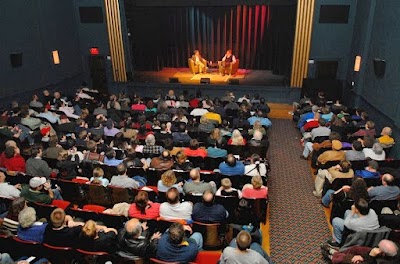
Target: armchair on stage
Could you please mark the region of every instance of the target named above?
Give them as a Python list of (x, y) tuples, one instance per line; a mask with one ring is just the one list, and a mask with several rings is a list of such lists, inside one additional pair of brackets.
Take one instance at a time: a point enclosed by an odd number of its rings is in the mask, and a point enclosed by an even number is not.
[[(193, 59), (191, 58), (189, 58), (188, 61), (189, 68), (192, 73), (195, 74), (196, 74), (200, 72), (199, 65), (195, 65), (195, 63)], [(204, 58), (201, 60), (204, 65), (207, 66), (207, 62)]]
[(223, 74), (228, 74), (235, 75), (237, 73), (239, 66), (239, 59), (236, 59), (236, 63), (232, 64), (232, 62), (230, 65), (226, 67), (223, 66), (223, 61), (218, 61), (218, 64), (219, 72)]

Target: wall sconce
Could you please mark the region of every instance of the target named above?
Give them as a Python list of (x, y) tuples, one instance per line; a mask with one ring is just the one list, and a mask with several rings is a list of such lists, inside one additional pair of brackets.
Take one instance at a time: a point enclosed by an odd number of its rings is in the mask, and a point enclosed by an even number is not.
[(360, 71), (361, 61), (361, 56), (358, 56), (358, 54), (355, 58), (354, 66), (354, 70), (355, 72), (359, 72)]
[(58, 52), (58, 50), (54, 50), (53, 52), (52, 50), (52, 55), (54, 64), (58, 65), (59, 63), (60, 65), (60, 60)]

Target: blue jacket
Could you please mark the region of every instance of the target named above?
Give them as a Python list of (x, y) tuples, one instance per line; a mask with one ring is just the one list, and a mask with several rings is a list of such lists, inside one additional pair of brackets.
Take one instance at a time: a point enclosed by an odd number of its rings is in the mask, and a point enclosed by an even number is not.
[(236, 161), (236, 165), (233, 167), (230, 166), (225, 162), (220, 163), (219, 168), (221, 174), (230, 176), (237, 175), (243, 175), (245, 170), (244, 165), (241, 161)]
[(35, 222), (35, 224), (28, 228), (23, 228), (19, 225), (18, 227), (17, 234), (20, 239), (28, 241), (32, 241), (42, 243), (45, 230), (48, 224), (49, 223), (37, 224)]
[(182, 245), (174, 244), (169, 238), (168, 229), (161, 237), (158, 243), (157, 252), (157, 258), (164, 261), (171, 262), (187, 263), (188, 262), (194, 261), (197, 256), (198, 252), (198, 247), (195, 241), (189, 238), (187, 239), (188, 245)]
[(380, 178), (380, 173), (378, 172), (373, 172), (366, 170), (356, 170), (355, 172), (355, 176), (359, 176), (363, 178), (369, 179), (376, 178)]

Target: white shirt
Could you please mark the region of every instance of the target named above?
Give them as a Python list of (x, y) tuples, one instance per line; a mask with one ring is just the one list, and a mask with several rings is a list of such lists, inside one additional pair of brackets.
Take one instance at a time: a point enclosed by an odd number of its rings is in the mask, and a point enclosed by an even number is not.
[(12, 199), (20, 197), (20, 190), (19, 190), (12, 185), (11, 185), (7, 183), (0, 183), (0, 196), (3, 197), (7, 198)]
[[(231, 55), (232, 59), (232, 63), (236, 63), (236, 59), (234, 55), (233, 54)], [(227, 59), (226, 54), (222, 59), (222, 61), (225, 61)]]
[(260, 163), (259, 166), (259, 171), (257, 170), (256, 165), (257, 164), (250, 164), (245, 166), (245, 171), (244, 175), (251, 176), (266, 176), (267, 172), (266, 167), (264, 163)]
[(160, 217), (161, 217), (167, 220), (181, 219), (190, 220), (193, 208), (193, 206), (191, 202), (185, 202), (174, 204), (170, 204), (167, 202), (165, 202), (160, 205)]
[(384, 151), (379, 155), (373, 152), (372, 148), (365, 148), (364, 147), (363, 152), (365, 156), (365, 158), (371, 158), (372, 160), (381, 161), (385, 160), (386, 156), (385, 152)]
[(204, 114), (210, 112), (206, 109), (200, 108), (197, 108), (193, 109), (190, 113), (190, 115), (195, 116), (202, 116)]

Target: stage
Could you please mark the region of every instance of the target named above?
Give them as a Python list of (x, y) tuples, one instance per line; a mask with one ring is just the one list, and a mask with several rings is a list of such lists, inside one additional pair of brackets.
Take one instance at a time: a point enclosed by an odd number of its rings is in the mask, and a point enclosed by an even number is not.
[(259, 70), (239, 69), (236, 74), (231, 76), (227, 75), (223, 76), (218, 73), (218, 68), (209, 69), (207, 73), (198, 74), (194, 74), (190, 72), (189, 68), (163, 68), (163, 71), (135, 71), (133, 75), (133, 81), (136, 83), (145, 83), (162, 84), (169, 83), (171, 78), (173, 78), (183, 85), (193, 85), (200, 84), (200, 78), (210, 78), (210, 84), (215, 85), (227, 85), (231, 84), (231, 80), (234, 78), (239, 85), (250, 86), (286, 86), (286, 77), (281, 75), (274, 75), (271, 71), (263, 70)]

